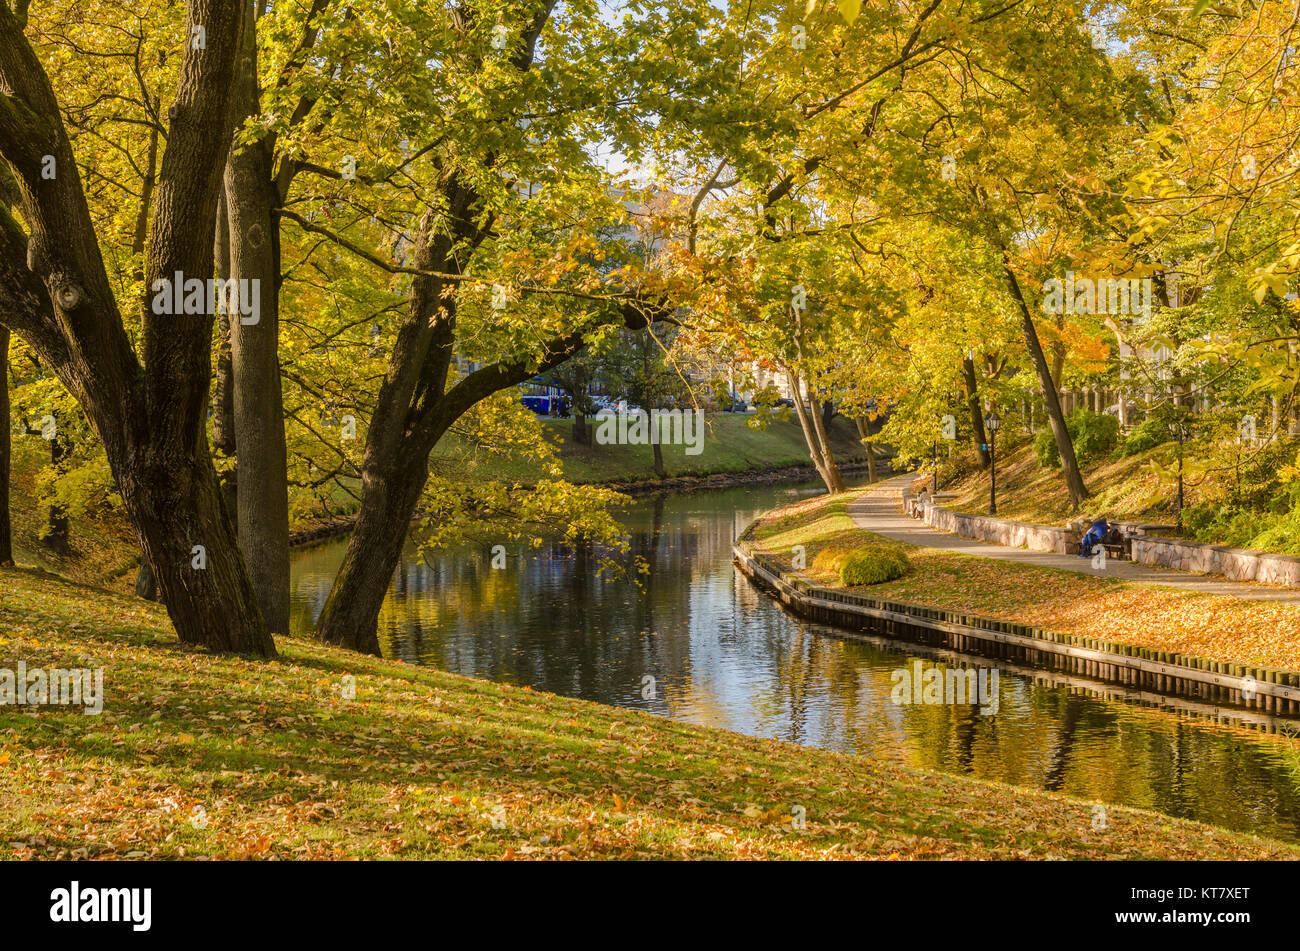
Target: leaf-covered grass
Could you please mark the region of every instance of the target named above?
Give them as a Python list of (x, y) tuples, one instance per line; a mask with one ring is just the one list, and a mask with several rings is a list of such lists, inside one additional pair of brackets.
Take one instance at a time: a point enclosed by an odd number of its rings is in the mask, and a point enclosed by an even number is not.
[[(158, 605), (20, 570), (0, 571), (0, 666), (103, 666), (107, 701), (100, 717), (54, 708), (0, 707), (0, 854), (6, 857), (431, 858), (1299, 858), (1294, 847), (1136, 810), (1108, 807), (1108, 829), (1092, 830), (1092, 803), (682, 724), (670, 720), (357, 655), (307, 642), (280, 639), (281, 660), (269, 663), (206, 655), (178, 646)], [(339, 688), (355, 676), (356, 699), (347, 701)], [(796, 806), (805, 810), (806, 828), (794, 828)]]
[[(1082, 467), (1085, 483), (1093, 494), (1082, 506), (1082, 515), (1105, 515), (1111, 520), (1146, 521), (1172, 525), (1175, 520), (1175, 487), (1163, 483), (1150, 466), (1154, 459), (1167, 467), (1174, 464), (1172, 447), (1166, 444), (1125, 458), (1095, 460)], [(1007, 453), (999, 449), (997, 464), (997, 504), (999, 517), (1038, 524), (1062, 525), (1080, 515), (1073, 511), (1060, 468), (1040, 467), (1029, 443), (1022, 443)], [(941, 489), (957, 497), (943, 503), (947, 507), (974, 514), (987, 514), (989, 491), (988, 471), (978, 470)], [(1187, 487), (1187, 504), (1219, 497), (1222, 488), (1216, 482)]]
[[(902, 578), (860, 590), (874, 596), (934, 607), (958, 607), (971, 613), (1027, 624), (1062, 633), (1102, 637), (1122, 643), (1201, 656), (1215, 660), (1300, 670), (1300, 606), (1186, 592), (1164, 587), (1089, 576), (1049, 567), (1020, 564), (908, 545), (911, 570)], [(789, 563), (793, 545), (805, 545), (808, 568), (804, 573), (822, 585), (838, 586), (838, 579), (828, 571), (819, 571), (814, 557), (826, 547), (852, 548), (884, 539), (855, 525), (846, 513), (848, 503), (870, 489), (861, 489), (833, 498), (819, 497), (768, 513), (754, 534), (761, 548)]]
[(48, 525), (48, 506), (39, 498), (38, 477), (49, 458), (48, 445), (40, 436), (14, 436), (12, 444), (10, 510), (15, 557), (19, 564), (33, 565), (81, 582), (100, 584), (122, 590), (133, 589), (139, 556), (133, 531), (122, 513), (103, 508), (92, 518), (74, 516), (70, 520), (70, 552), (62, 553), (49, 548), (41, 538)]

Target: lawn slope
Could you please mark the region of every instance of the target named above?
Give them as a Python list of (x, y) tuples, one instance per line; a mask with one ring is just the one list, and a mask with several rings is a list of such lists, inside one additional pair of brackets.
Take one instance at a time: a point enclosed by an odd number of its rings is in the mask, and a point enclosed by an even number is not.
[[(284, 638), (276, 663), (210, 656), (179, 647), (159, 606), (24, 570), (0, 571), (0, 666), (103, 666), (107, 701), (100, 717), (56, 708), (0, 707), (0, 854), (6, 857), (435, 858), (1298, 858), (1297, 848), (1144, 812), (1110, 807), (1107, 830), (1092, 830), (1092, 803), (695, 727), (653, 716), (402, 665)], [(806, 811), (806, 828), (792, 827), (797, 806)], [(348, 678), (355, 678), (355, 699), (344, 699)]]

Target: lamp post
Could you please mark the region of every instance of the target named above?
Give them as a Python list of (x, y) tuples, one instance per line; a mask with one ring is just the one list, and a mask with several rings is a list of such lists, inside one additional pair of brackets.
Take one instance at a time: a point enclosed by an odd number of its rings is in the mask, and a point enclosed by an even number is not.
[(990, 477), (990, 493), (989, 516), (996, 516), (996, 471), (995, 438), (1000, 422), (999, 418), (995, 411), (991, 410), (984, 418), (984, 423), (989, 435)]

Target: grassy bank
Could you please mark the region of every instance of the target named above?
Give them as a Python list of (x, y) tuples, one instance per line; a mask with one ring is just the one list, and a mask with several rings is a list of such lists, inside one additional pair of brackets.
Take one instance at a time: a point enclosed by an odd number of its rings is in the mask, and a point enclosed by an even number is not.
[(134, 533), (124, 517), (109, 511), (100, 512), (96, 518), (75, 517), (71, 519), (70, 550), (64, 553), (51, 549), (41, 537), (48, 524), (48, 506), (40, 503), (36, 478), (49, 457), (47, 444), (38, 437), (14, 438), (11, 471), (10, 511), (15, 559), (19, 564), (30, 565), (85, 583), (99, 584), (125, 590), (133, 587), (139, 555)]
[[(905, 545), (912, 568), (900, 579), (855, 590), (875, 596), (934, 607), (960, 607), (972, 613), (1068, 634), (1099, 636), (1125, 644), (1201, 656), (1215, 660), (1300, 670), (1300, 606), (1250, 602), (1224, 596), (1200, 594), (1041, 567)], [(838, 585), (838, 578), (815, 567), (815, 556), (827, 547), (851, 548), (886, 540), (853, 524), (845, 508), (867, 488), (829, 499), (823, 496), (768, 513), (753, 537), (761, 549), (789, 565), (792, 546), (805, 545), (809, 568), (804, 573), (820, 584)]]
[[(664, 468), (669, 477), (696, 476), (810, 465), (807, 447), (796, 419), (774, 420), (762, 431), (747, 425), (753, 415), (716, 413), (705, 416), (705, 435), (699, 455), (687, 455), (683, 445), (663, 445)], [(577, 483), (616, 483), (654, 479), (652, 446), (631, 445), (581, 445), (571, 439), (572, 420), (544, 419), (543, 424), (557, 447), (566, 480)], [(837, 460), (845, 462), (866, 458), (853, 422), (837, 416), (828, 431)], [(527, 463), (507, 457), (486, 460), (475, 475), (485, 480), (532, 482), (537, 476)], [(450, 456), (456, 455), (456, 445), (450, 441), (438, 450)]]
[[(304, 642), (281, 640), (281, 660), (267, 663), (199, 654), (178, 646), (158, 606), (21, 570), (0, 570), (0, 666), (104, 667), (105, 707), (100, 717), (57, 708), (0, 707), (0, 855), (8, 857), (435, 858), (1300, 858), (1296, 848), (1136, 810), (1108, 807), (1108, 829), (1094, 832), (1088, 802), (684, 725), (666, 719), (372, 659)], [(806, 810), (806, 828), (791, 827), (796, 805)], [(355, 677), (355, 700), (343, 699), (345, 677)]]
[[(1174, 465), (1169, 446), (1161, 446), (1154, 450), (1119, 459), (1102, 459), (1088, 464), (1083, 471), (1085, 482), (1093, 494), (1082, 507), (1085, 514), (1106, 514), (1113, 520), (1148, 521), (1173, 524), (1175, 517), (1175, 491), (1163, 483), (1150, 466), (1153, 458), (1167, 466)], [(997, 462), (997, 504), (999, 516), (1013, 520), (1060, 526), (1075, 517), (1060, 468), (1042, 467), (1036, 459), (1031, 446), (1022, 440), (1007, 452), (999, 451)], [(990, 480), (986, 469), (967, 473), (957, 480), (942, 486), (942, 491), (955, 493), (957, 498), (943, 504), (960, 511), (987, 514)], [(1195, 490), (1188, 488), (1188, 504), (1211, 493), (1211, 487), (1198, 486)]]

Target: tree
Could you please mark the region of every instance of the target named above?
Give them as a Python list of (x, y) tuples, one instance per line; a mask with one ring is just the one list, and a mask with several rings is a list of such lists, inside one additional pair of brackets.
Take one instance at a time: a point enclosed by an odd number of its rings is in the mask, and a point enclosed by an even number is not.
[[(289, 528), (286, 437), (279, 357), (280, 236), (276, 212), (283, 199), (274, 169), (274, 139), (264, 136), (250, 142), (239, 137), (231, 150), (224, 173), (225, 216), (221, 222), (225, 259), (217, 258), (224, 277), (259, 287), (257, 314), (227, 314), (224, 329), (229, 329), (231, 400), (238, 473), (236, 487), (238, 536), (268, 629), (273, 633), (289, 633)], [(232, 89), (235, 128), (260, 116), (258, 65), (257, 6), (253, 0), (245, 0), (240, 55)]]
[(229, 98), (239, 47), (244, 8), (238, 0), (192, 0), (186, 11), (177, 93), (167, 112), (166, 145), (151, 203), (143, 270), (146, 288), (137, 296), (143, 340), (140, 355), (133, 346), (105, 268), (98, 227), (91, 216), (77, 163), (49, 76), (25, 34), (26, 10), (0, 9), (0, 83), (8, 93), (0, 102), (0, 152), (20, 186), (26, 230), (6, 211), (0, 219), (0, 321), (20, 336), (76, 397), (103, 444), (126, 509), (182, 643), (267, 656), (275, 652), (221, 498), (205, 428), (211, 366), (212, 312), (175, 314), (156, 295), (179, 275), (205, 289), (213, 275), (213, 237), (225, 150), (213, 144), (229, 141)]

